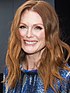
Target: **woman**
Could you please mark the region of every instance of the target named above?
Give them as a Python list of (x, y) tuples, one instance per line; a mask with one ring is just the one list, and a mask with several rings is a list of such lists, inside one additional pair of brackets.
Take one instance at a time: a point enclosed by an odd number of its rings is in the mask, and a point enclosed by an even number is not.
[[(58, 17), (53, 7), (46, 2), (41, 0), (29, 0), (20, 6), (17, 10), (11, 27), (11, 35), (10, 35), (8, 48), (6, 56), (6, 65), (7, 67), (5, 71), (4, 78), (5, 85), (4, 86), (4, 93), (69, 93), (70, 91), (70, 73), (70, 69), (67, 64), (67, 62), (70, 56), (70, 46), (67, 45), (67, 44), (60, 40), (59, 31), (59, 22)], [(68, 55), (66, 59), (65, 60), (64, 52), (64, 48), (67, 52), (68, 50)]]

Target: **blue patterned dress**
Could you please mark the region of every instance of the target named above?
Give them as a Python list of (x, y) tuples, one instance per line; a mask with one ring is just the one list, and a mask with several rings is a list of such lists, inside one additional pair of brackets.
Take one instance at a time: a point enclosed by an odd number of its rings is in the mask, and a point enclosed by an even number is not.
[[(6, 87), (6, 83), (3, 88), (3, 93), (46, 93), (44, 91), (44, 87), (41, 79), (38, 74), (38, 71), (36, 70), (25, 70), (21, 68), (21, 81), (17, 83), (16, 87), (13, 89), (8, 89), (7, 91)], [(70, 72), (65, 70), (60, 70), (60, 74), (65, 80), (64, 82), (64, 79), (61, 85), (60, 80), (57, 79), (56, 85), (55, 83), (54, 85), (55, 90), (56, 88), (57, 93), (70, 93)], [(55, 93), (53, 89), (52, 89), (50, 86), (46, 92), (47, 93)], [(5, 70), (4, 77), (5, 78), (7, 74), (7, 72), (9, 71)]]

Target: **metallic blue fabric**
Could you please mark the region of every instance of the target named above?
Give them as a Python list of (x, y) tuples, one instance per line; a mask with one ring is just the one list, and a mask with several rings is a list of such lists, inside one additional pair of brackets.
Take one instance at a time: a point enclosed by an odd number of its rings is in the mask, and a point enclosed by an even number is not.
[[(38, 71), (37, 70), (33, 70), (29, 71), (30, 70), (23, 70), (21, 67), (21, 81), (19, 82), (17, 82), (17, 84), (15, 88), (13, 89), (8, 89), (7, 91), (6, 87), (6, 83), (3, 88), (4, 88), (3, 91), (3, 93), (46, 93), (44, 91), (44, 87), (41, 79), (38, 74)], [(62, 83), (62, 85), (58, 79), (57, 80), (56, 84), (54, 84), (54, 88), (56, 89), (57, 93), (70, 93), (70, 72), (69, 72), (65, 70), (60, 70), (60, 72), (59, 72), (61, 75), (65, 80), (65, 82), (63, 79)], [(51, 87), (50, 86), (46, 92), (47, 93), (55, 93)], [(6, 77), (7, 71), (7, 69), (4, 74), (4, 79)]]

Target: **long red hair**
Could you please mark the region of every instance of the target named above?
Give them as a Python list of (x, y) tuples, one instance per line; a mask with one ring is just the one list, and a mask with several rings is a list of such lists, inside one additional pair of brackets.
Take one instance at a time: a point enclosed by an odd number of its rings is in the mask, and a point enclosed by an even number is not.
[[(23, 12), (27, 9), (31, 9), (33, 11), (37, 12), (41, 17), (42, 18), (45, 29), (46, 48), (42, 55), (42, 57), (40, 61), (41, 61), (40, 65), (38, 69), (39, 74), (41, 77), (44, 84), (44, 89), (46, 90), (49, 86), (50, 85), (54, 90), (53, 84), (55, 80), (55, 78), (57, 78), (61, 80), (62, 80), (62, 78), (59, 73), (59, 69), (61, 68), (63, 69), (70, 70), (66, 65), (67, 62), (70, 56), (70, 46), (67, 45), (67, 44), (60, 40), (59, 25), (59, 20), (57, 15), (55, 11), (52, 6), (47, 3), (48, 2), (37, 0), (30, 0), (26, 2), (20, 6), (16, 12), (14, 19), (12, 23), (11, 29), (11, 33), (8, 44), (8, 48), (6, 56), (6, 64), (8, 68), (8, 74), (7, 78), (6, 78), (8, 82), (8, 86), (12, 88), (13, 87), (15, 87), (17, 80), (19, 80), (21, 76), (20, 65), (21, 61), (25, 59), (25, 55), (26, 55), (22, 49), (21, 48), (21, 44), (18, 30), (21, 16)], [(66, 49), (68, 51), (68, 55), (66, 59), (65, 60), (64, 53), (64, 49)]]

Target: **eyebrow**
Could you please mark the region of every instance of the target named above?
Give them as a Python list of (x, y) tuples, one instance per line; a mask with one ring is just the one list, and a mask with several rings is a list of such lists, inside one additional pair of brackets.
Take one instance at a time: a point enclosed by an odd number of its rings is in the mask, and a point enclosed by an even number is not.
[[(33, 24), (33, 26), (40, 25), (45, 26), (41, 23), (36, 23), (38, 24)], [(27, 26), (27, 24), (25, 23), (19, 23), (24, 25)]]

